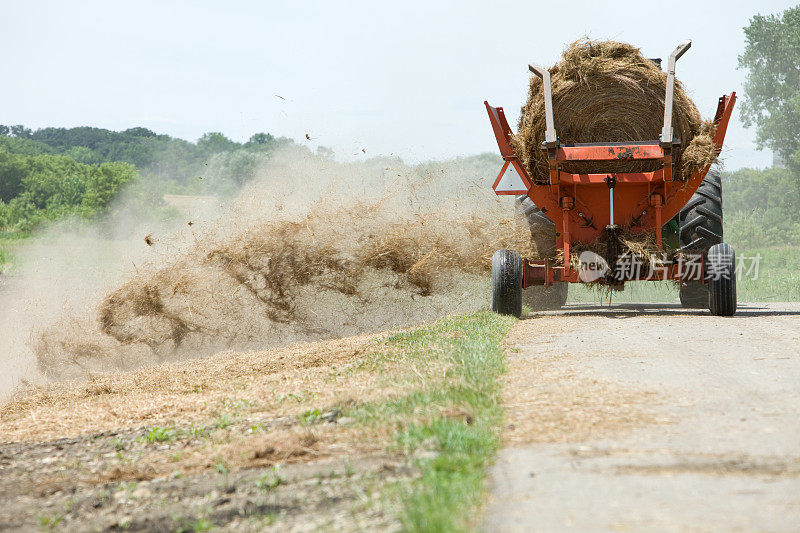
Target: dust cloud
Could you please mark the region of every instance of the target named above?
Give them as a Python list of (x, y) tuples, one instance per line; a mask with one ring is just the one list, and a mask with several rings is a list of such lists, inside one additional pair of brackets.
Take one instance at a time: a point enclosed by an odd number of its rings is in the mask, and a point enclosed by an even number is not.
[[(272, 348), (296, 342), (346, 336), (413, 325), (449, 314), (469, 311), (488, 306), (490, 258), (495, 249), (508, 246), (524, 250), (530, 245), (530, 235), (514, 214), (510, 200), (496, 197), (489, 187), (498, 167), (495, 158), (479, 157), (410, 167), (388, 157), (348, 163), (287, 151), (276, 154), (234, 200), (183, 217), (178, 229), (132, 218), (119, 223), (128, 227), (110, 237), (87, 229), (78, 234), (53, 228), (24, 252), (20, 276), (0, 291), (2, 370), (0, 397), (22, 382), (81, 378), (94, 373), (119, 371), (171, 360), (203, 357), (220, 351)], [(152, 245), (143, 242), (149, 234)]]

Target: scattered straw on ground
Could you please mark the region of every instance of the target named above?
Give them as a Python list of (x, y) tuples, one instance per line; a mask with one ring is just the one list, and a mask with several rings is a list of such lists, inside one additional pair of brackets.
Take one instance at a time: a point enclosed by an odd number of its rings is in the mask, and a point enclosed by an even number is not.
[(213, 423), (218, 416), (291, 417), (310, 409), (322, 409), (358, 400), (362, 402), (384, 398), (404, 391), (409, 384), (394, 378), (412, 371), (398, 363), (377, 365), (373, 362), (386, 355), (387, 348), (370, 336), (294, 345), (280, 350), (240, 353), (225, 352), (202, 360), (168, 363), (131, 372), (94, 376), (87, 382), (63, 382), (34, 387), (18, 393), (16, 397), (0, 407), (0, 433), (4, 441), (31, 441), (145, 426), (169, 426)]
[(511, 333), (508, 340), (510, 353), (507, 362), (508, 371), (504, 377), (504, 401), (506, 416), (505, 441), (514, 444), (568, 442), (578, 442), (595, 439), (646, 424), (659, 422), (648, 407), (659, 399), (655, 392), (637, 389), (608, 380), (591, 379), (581, 376), (567, 364), (574, 356), (558, 354), (551, 344), (558, 336), (575, 328), (563, 323), (558, 325), (537, 323), (536, 333), (546, 347), (544, 352), (531, 355), (515, 353), (520, 342), (529, 343), (530, 325), (523, 322), (516, 327), (517, 332), (525, 331), (528, 335), (515, 339), (515, 331)]
[(654, 421), (651, 415), (641, 408), (641, 404), (651, 402), (657, 395), (647, 391), (636, 391), (610, 381), (584, 379), (559, 369), (557, 359), (548, 363), (517, 357), (508, 362), (508, 376), (505, 380), (504, 399), (506, 407), (507, 427), (504, 437), (507, 441), (515, 444), (565, 442), (581, 442), (625, 430)]
[(672, 461), (659, 464), (628, 464), (618, 466), (616, 470), (619, 474), (652, 475), (666, 475), (671, 476), (685, 474), (695, 474), (729, 476), (733, 475), (767, 477), (800, 477), (800, 460), (794, 458), (776, 457), (762, 457), (754, 458), (746, 455), (728, 454), (693, 454)]
[(207, 441), (187, 443), (174, 452), (152, 451), (143, 455), (134, 462), (115, 466), (87, 479), (91, 483), (150, 480), (179, 473), (183, 475), (194, 475), (223, 466), (227, 470), (271, 467), (278, 465), (305, 463), (342, 456), (360, 457), (366, 454), (381, 452), (384, 448), (390, 431), (383, 428), (350, 428), (329, 424), (322, 424), (313, 428), (298, 427), (271, 429), (268, 434), (240, 435), (217, 430)]
[[(565, 50), (559, 63), (549, 69), (551, 74), (554, 121), (559, 140), (564, 143), (642, 141), (658, 140), (663, 124), (666, 75), (653, 61), (644, 57), (639, 49), (628, 44), (612, 41), (595, 41), (584, 39), (571, 44)], [(714, 125), (703, 122), (695, 104), (691, 101), (680, 83), (675, 81), (673, 125), (675, 136), (683, 143), (673, 156), (678, 180), (685, 180), (696, 170), (711, 164), (716, 158), (713, 142)], [(529, 170), (535, 182), (548, 183), (548, 162), (541, 148), (545, 133), (544, 99), (541, 80), (534, 75), (531, 79), (528, 99), (522, 110), (517, 134), (511, 139), (514, 150)], [(656, 161), (614, 161), (601, 164), (577, 162), (563, 165), (565, 171), (575, 173), (598, 172), (644, 172), (658, 170), (660, 162)]]

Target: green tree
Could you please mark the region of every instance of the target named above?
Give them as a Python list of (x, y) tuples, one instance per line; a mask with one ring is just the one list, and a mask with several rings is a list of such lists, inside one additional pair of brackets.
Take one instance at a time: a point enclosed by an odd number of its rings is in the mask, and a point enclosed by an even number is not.
[(151, 130), (143, 127), (133, 127), (135, 128), (130, 128), (122, 132), (122, 134), (131, 137), (157, 138), (162, 137), (168, 137), (166, 136), (160, 136)]
[(800, 189), (797, 185), (796, 175), (788, 168), (771, 168), (760, 170), (745, 168), (729, 173), (723, 173), (723, 187), (725, 194), (725, 233), (726, 241), (736, 245), (747, 247), (773, 246), (800, 243), (800, 216), (796, 207), (800, 204)]
[[(136, 209), (146, 204), (145, 197), (158, 199), (165, 193), (230, 195), (251, 179), (276, 149), (288, 146), (310, 153), (306, 147), (300, 148), (290, 139), (263, 132), (254, 134), (245, 145), (235, 142), (216, 132), (207, 133), (195, 143), (157, 133), (144, 127), (134, 127), (120, 132), (87, 126), (68, 128), (49, 127), (32, 130), (21, 125), (0, 126), (0, 152), (5, 152), (0, 161), (0, 202), (4, 202), (0, 227), (31, 228), (43, 220), (51, 220), (65, 214), (91, 216), (104, 210), (109, 196), (92, 179), (90, 167), (112, 162), (131, 163), (142, 176), (141, 184), (134, 188), (129, 196), (135, 198), (138, 190), (145, 191)], [(119, 185), (112, 183), (112, 190)]]
[(25, 138), (9, 136), (0, 136), (0, 150), (6, 151), (11, 153), (23, 155), (36, 155), (53, 153), (54, 151), (50, 146), (44, 143)]
[(197, 147), (204, 153), (209, 156), (218, 153), (230, 151), (240, 146), (240, 145), (229, 139), (221, 133), (217, 132), (205, 133), (197, 142)]
[(138, 179), (138, 174), (134, 166), (128, 163), (121, 162), (103, 163), (89, 170), (86, 180), (86, 189), (81, 201), (81, 214), (85, 217), (92, 217), (104, 211), (124, 188)]
[(797, 187), (793, 174), (789, 169), (779, 168), (769, 168), (762, 170), (745, 168), (724, 174), (724, 191), (725, 213), (748, 212), (758, 209), (763, 210), (774, 209), (781, 212), (786, 216), (800, 221), (800, 216), (797, 212), (797, 206), (800, 206), (800, 191)]
[(29, 128), (27, 128), (22, 125), (13, 125), (9, 127), (11, 135), (18, 137), (31, 138), (32, 132)]
[(259, 132), (261, 133), (256, 133), (251, 136), (247, 144), (250, 145), (258, 145), (262, 146), (265, 145), (269, 146), (275, 143), (275, 137), (268, 133)]
[(77, 215), (86, 218), (93, 218), (106, 212), (120, 191), (138, 178), (138, 174), (133, 164), (121, 162), (104, 163), (99, 165), (82, 164), (67, 156), (44, 154), (30, 156), (0, 151), (0, 228), (11, 228), (28, 231), (44, 220), (53, 220), (69, 215)]
[(259, 152), (253, 152), (246, 150), (235, 150), (237, 151), (219, 153), (210, 158), (204, 183), (207, 193), (225, 196), (232, 194), (244, 184), (254, 178), (258, 171), (269, 159), (269, 155)]
[(28, 163), (26, 157), (0, 150), (0, 201), (8, 202), (17, 196), (22, 192), (22, 180), (29, 171)]
[(55, 209), (78, 205), (86, 190), (85, 170), (90, 167), (82, 165), (67, 157), (42, 155), (29, 158), (29, 171), (22, 180), (24, 191), (20, 196), (33, 205), (38, 209)]
[(65, 155), (80, 163), (89, 164), (91, 165), (100, 163), (102, 159), (100, 155), (95, 152), (95, 151), (83, 146), (74, 146), (64, 152)]
[(739, 58), (739, 67), (749, 70), (744, 87), (745, 93), (741, 110), (741, 118), (746, 127), (756, 126), (757, 142), (760, 147), (768, 147), (784, 158), (795, 163), (800, 168), (800, 69), (800, 5), (786, 10), (782, 14), (756, 15), (744, 29), (746, 45), (744, 53)]

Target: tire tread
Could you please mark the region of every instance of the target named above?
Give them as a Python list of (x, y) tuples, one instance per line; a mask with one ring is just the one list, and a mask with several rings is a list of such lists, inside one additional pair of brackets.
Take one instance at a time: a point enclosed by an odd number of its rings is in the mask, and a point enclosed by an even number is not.
[[(723, 211), (721, 178), (716, 169), (711, 169), (706, 175), (697, 190), (679, 213), (679, 230), (680, 250), (684, 252), (706, 254), (714, 246), (723, 242)], [(680, 286), (680, 302), (684, 308), (708, 308), (710, 304), (709, 285), (701, 282), (689, 281)]]
[(522, 310), (522, 261), (519, 253), (512, 250), (503, 249), (495, 252), (492, 258), (492, 310), (500, 314), (520, 317)]

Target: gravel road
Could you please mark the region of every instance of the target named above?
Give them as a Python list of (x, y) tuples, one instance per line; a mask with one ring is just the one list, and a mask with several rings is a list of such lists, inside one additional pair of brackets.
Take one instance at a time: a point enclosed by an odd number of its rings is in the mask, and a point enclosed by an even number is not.
[(492, 495), (484, 529), (494, 531), (800, 531), (800, 303), (743, 304), (734, 318), (712, 317), (706, 312), (687, 312), (674, 305), (567, 306), (563, 311), (534, 315), (520, 322), (510, 336), (509, 376), (505, 391), (508, 407), (507, 443), (491, 472)]

